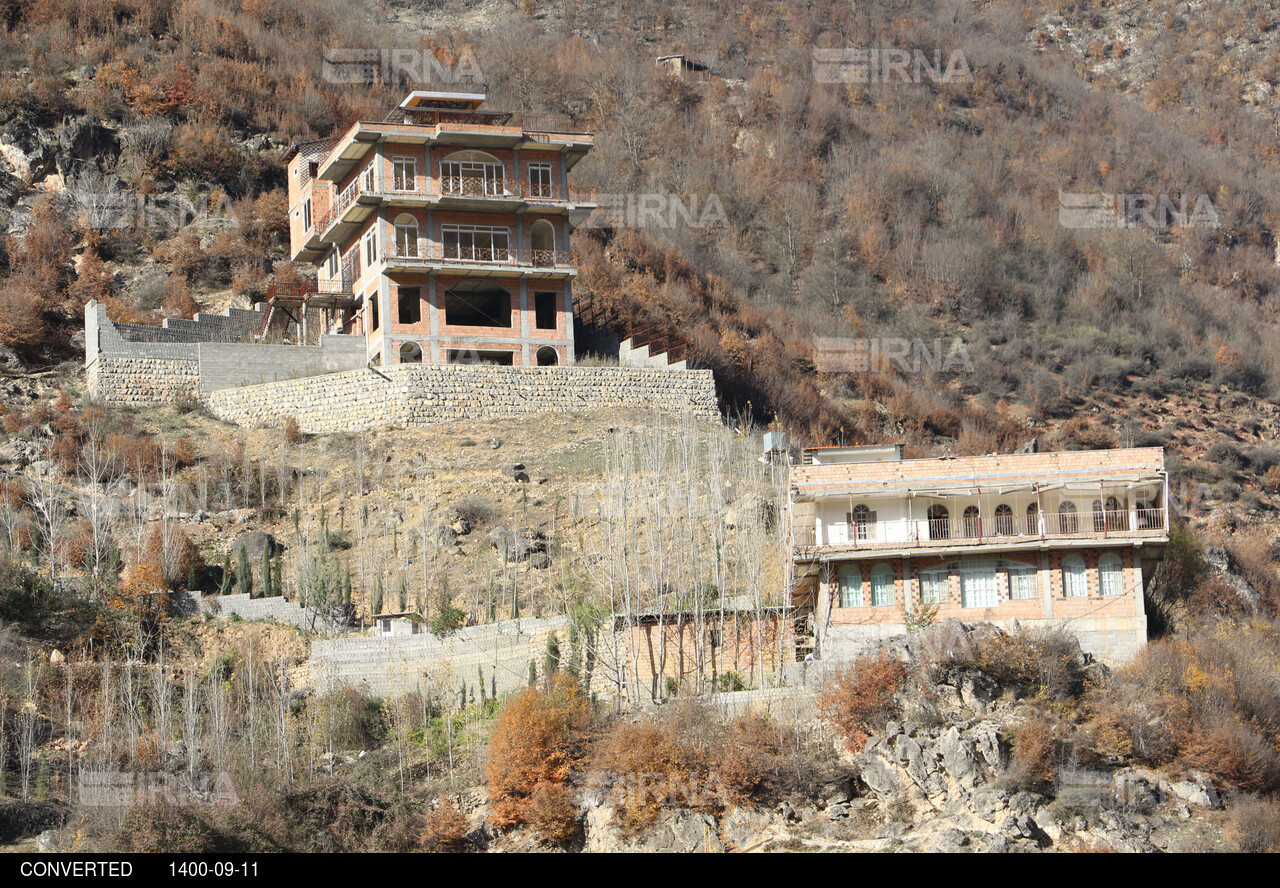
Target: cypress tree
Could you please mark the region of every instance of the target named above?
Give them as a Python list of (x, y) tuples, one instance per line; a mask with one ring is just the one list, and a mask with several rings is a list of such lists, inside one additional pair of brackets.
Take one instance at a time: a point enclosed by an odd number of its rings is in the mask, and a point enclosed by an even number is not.
[(253, 579), (249, 559), (245, 547), (241, 546), (238, 552), (236, 571), (235, 570), (237, 592), (252, 597), (253, 587)]
[(276, 597), (282, 597), (283, 593), (282, 582), (282, 554), (277, 554), (273, 574), (273, 585), (272, 594)]
[(274, 588), (272, 577), (272, 555), (271, 546), (269, 541), (265, 541), (264, 544), (262, 564), (262, 579), (263, 597), (272, 597)]
[(549, 684), (552, 675), (559, 670), (560, 662), (560, 650), (557, 636), (554, 632), (548, 635), (546, 648), (544, 656), (544, 674)]
[(219, 591), (220, 595), (227, 595), (231, 594), (232, 588), (232, 572), (230, 554), (226, 553), (224, 557)]

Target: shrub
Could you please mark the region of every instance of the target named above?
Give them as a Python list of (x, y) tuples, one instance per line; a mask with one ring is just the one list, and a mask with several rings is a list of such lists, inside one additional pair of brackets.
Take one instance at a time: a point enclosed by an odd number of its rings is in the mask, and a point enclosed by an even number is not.
[(1264, 799), (1253, 796), (1246, 796), (1233, 804), (1228, 812), (1223, 832), (1225, 837), (1237, 851), (1245, 853), (1280, 853), (1280, 804), (1273, 799)]
[(531, 793), (540, 782), (561, 783), (567, 779), (572, 768), (582, 758), (584, 735), (590, 721), (589, 704), (576, 681), (565, 674), (551, 676), (546, 691), (528, 687), (509, 701), (500, 714), (491, 739), (485, 773), (492, 802), (491, 822), (502, 829), (526, 821)]
[(131, 808), (119, 829), (115, 832), (110, 845), (113, 851), (128, 853), (202, 854), (219, 850), (216, 831), (193, 809), (166, 804), (157, 804)]
[(565, 845), (578, 831), (578, 812), (571, 789), (564, 783), (544, 780), (538, 782), (529, 796), (525, 818), (528, 825), (544, 843), (552, 845)]
[(287, 415), (283, 420), (281, 428), (283, 438), (286, 444), (291, 446), (296, 445), (302, 440), (302, 433), (297, 418), (292, 415)]
[(820, 715), (835, 727), (850, 750), (857, 751), (866, 743), (870, 732), (882, 730), (886, 722), (899, 710), (894, 696), (902, 686), (907, 674), (905, 666), (899, 661), (883, 653), (875, 657), (864, 656), (857, 659), (837, 674), (820, 693), (818, 702)]
[(460, 850), (468, 832), (468, 825), (465, 817), (451, 800), (442, 795), (435, 804), (424, 813), (420, 843), (425, 850), (437, 852)]
[(1201, 726), (1188, 733), (1182, 743), (1184, 759), (1190, 766), (1206, 771), (1247, 791), (1256, 792), (1269, 792), (1280, 788), (1280, 765), (1274, 745), (1251, 728), (1233, 721)]
[(1012, 733), (1013, 749), (1007, 779), (1012, 783), (1020, 787), (1043, 789), (1056, 781), (1059, 746), (1057, 723), (1042, 712), (1031, 713)]
[(1003, 685), (1021, 685), (1060, 699), (1077, 696), (1083, 689), (1083, 665), (1078, 643), (1072, 635), (1060, 629), (1047, 630), (1022, 630), (1014, 633), (992, 632), (981, 638), (976, 644), (975, 659), (978, 667)]

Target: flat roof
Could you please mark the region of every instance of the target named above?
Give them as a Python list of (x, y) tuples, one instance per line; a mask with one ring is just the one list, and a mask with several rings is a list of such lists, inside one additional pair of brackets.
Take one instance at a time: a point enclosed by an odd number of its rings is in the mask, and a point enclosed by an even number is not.
[(1163, 447), (1085, 451), (1068, 451), (1027, 454), (1005, 454), (970, 457), (944, 457), (890, 461), (791, 466), (790, 487), (796, 494), (810, 496), (849, 491), (908, 491), (961, 483), (973, 487), (990, 485), (1000, 487), (1036, 482), (1064, 482), (1104, 478), (1142, 480), (1165, 470)]
[(405, 108), (412, 108), (439, 105), (447, 107), (456, 107), (461, 106), (475, 109), (486, 100), (486, 95), (482, 93), (459, 93), (435, 91), (413, 91), (402, 101), (398, 107)]

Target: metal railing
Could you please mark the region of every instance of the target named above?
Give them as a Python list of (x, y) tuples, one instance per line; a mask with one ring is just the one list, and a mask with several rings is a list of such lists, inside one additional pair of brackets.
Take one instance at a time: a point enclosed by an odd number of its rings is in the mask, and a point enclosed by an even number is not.
[(393, 245), (383, 255), (384, 261), (420, 261), (424, 263), (454, 263), (558, 268), (574, 266), (573, 259), (569, 251), (564, 250), (499, 247), (455, 246), (429, 242), (419, 239), (416, 244), (408, 245), (399, 244)]
[(793, 545), (798, 548), (837, 547), (854, 549), (917, 548), (985, 543), (1001, 543), (1021, 540), (1072, 537), (1102, 539), (1117, 537), (1160, 536), (1167, 532), (1164, 508), (1137, 509), (1075, 513), (1045, 512), (1032, 515), (1012, 515), (988, 517), (930, 518), (910, 521), (835, 523), (800, 526), (793, 528)]
[(557, 183), (520, 182), (508, 177), (501, 179), (466, 176), (462, 177), (446, 176), (437, 181), (420, 175), (411, 178), (392, 174), (374, 178), (363, 171), (340, 192), (328, 210), (316, 218), (313, 229), (315, 234), (323, 234), (354, 205), (360, 196), (367, 195), (391, 199), (408, 196), (431, 197), (458, 197), (503, 200), (519, 199), (533, 201), (563, 202), (568, 200), (591, 203), (596, 195), (592, 191), (568, 192)]

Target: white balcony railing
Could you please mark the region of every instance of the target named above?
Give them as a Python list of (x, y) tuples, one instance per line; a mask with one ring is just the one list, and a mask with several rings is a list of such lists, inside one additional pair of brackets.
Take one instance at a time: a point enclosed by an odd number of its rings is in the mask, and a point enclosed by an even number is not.
[(920, 548), (988, 543), (999, 544), (1023, 540), (1065, 538), (1120, 538), (1161, 536), (1167, 534), (1166, 511), (1160, 507), (1100, 512), (1050, 513), (978, 517), (956, 517), (878, 522), (843, 522), (801, 525), (793, 528), (793, 544), (796, 549), (831, 547), (856, 550), (873, 549)]

